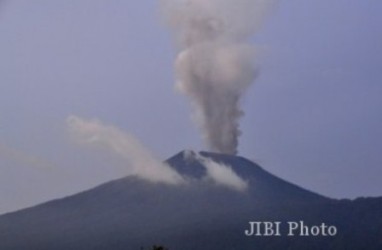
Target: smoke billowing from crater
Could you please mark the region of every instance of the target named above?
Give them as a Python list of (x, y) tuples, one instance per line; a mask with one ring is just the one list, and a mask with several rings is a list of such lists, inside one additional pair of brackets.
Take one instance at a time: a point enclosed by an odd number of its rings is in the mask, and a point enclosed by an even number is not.
[(176, 86), (179, 91), (190, 98), (194, 109), (194, 120), (200, 128), (204, 139), (210, 150), (233, 155), (237, 153), (238, 139), (241, 133), (239, 126), (239, 119), (244, 114), (240, 106), (240, 100), (243, 94), (255, 79), (257, 71), (255, 65), (255, 48), (248, 43), (248, 39), (257, 31), (265, 15), (273, 4), (275, 0), (162, 0), (165, 16), (169, 25), (175, 36), (180, 51), (176, 59), (175, 66), (177, 82)]
[[(163, 183), (173, 185), (179, 185), (190, 184), (189, 179), (185, 178), (180, 173), (165, 162), (161, 161), (134, 136), (114, 126), (104, 124), (98, 120), (92, 120), (84, 119), (80, 117), (71, 115), (67, 119), (67, 123), (69, 131), (73, 139), (78, 143), (90, 146), (94, 146), (102, 148), (117, 154), (125, 160), (127, 165), (126, 172), (127, 176), (134, 176), (153, 183)], [(211, 159), (192, 152), (193, 157), (201, 163), (206, 169), (206, 179), (220, 185), (239, 191), (244, 191), (248, 188), (248, 183), (237, 175), (229, 166), (216, 162)]]

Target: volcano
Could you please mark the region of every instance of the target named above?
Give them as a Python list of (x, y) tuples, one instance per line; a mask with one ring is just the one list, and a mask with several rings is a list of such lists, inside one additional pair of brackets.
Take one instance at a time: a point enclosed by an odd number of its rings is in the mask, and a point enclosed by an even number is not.
[[(153, 245), (162, 245), (171, 250), (220, 249), (353, 249), (382, 249), (382, 198), (360, 198), (353, 200), (340, 200), (328, 198), (305, 189), (274, 176), (256, 164), (242, 157), (206, 152), (196, 153), (189, 151), (182, 151), (166, 161), (171, 167), (190, 182), (186, 185), (172, 185), (153, 183), (131, 176), (109, 182), (78, 194), (0, 216), (0, 249), (53, 250), (92, 250), (96, 249), (119, 250), (148, 249)], [(206, 168), (196, 154), (231, 167), (233, 172), (248, 183), (247, 190), (240, 191), (212, 182), (206, 177)], [(333, 236), (288, 236), (286, 226), (290, 221), (313, 225), (327, 224), (335, 226), (338, 232)], [(247, 236), (245, 232), (250, 222), (281, 222), (280, 236)]]

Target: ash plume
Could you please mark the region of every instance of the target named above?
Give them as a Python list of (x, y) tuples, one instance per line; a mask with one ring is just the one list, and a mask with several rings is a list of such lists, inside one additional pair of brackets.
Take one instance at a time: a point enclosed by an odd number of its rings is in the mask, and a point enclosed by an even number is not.
[(210, 150), (228, 154), (237, 154), (238, 138), (241, 133), (239, 126), (239, 119), (244, 114), (240, 106), (240, 100), (243, 94), (255, 79), (257, 72), (255, 65), (255, 48), (248, 43), (249, 38), (258, 30), (266, 14), (275, 1), (271, 0), (162, 0), (164, 13), (166, 20), (174, 35), (180, 50), (175, 63), (176, 79), (176, 88), (191, 100), (194, 110), (193, 118), (202, 131), (202, 135)]

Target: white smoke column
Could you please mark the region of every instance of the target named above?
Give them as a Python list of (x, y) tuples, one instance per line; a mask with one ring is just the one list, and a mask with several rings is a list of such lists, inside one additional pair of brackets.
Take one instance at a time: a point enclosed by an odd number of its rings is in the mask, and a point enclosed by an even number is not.
[(212, 158), (205, 157), (199, 154), (196, 154), (196, 158), (204, 165), (207, 171), (207, 177), (215, 182), (220, 185), (229, 187), (237, 191), (245, 191), (248, 187), (248, 183), (240, 177), (233, 171), (231, 167), (225, 164), (216, 162), (211, 159)]
[(239, 104), (241, 97), (248, 87), (254, 81), (256, 74), (256, 68), (254, 62), (255, 49), (248, 42), (249, 38), (256, 32), (268, 10), (274, 5), (275, 0), (162, 0), (167, 21), (175, 35), (180, 49), (175, 65), (177, 77), (177, 88), (184, 94), (190, 98), (195, 110), (194, 119), (202, 130), (204, 139), (211, 150), (229, 154), (236, 154), (240, 132), (239, 127), (239, 119), (243, 114)]
[(132, 135), (124, 132), (117, 128), (109, 125), (105, 125), (97, 120), (87, 120), (74, 116), (67, 117), (67, 122), (70, 132), (78, 142), (93, 145), (104, 147), (119, 155), (128, 161), (129, 165), (130, 174), (152, 182), (158, 183), (156, 182), (171, 184), (179, 184), (184, 182), (183, 178), (166, 164), (159, 160)]

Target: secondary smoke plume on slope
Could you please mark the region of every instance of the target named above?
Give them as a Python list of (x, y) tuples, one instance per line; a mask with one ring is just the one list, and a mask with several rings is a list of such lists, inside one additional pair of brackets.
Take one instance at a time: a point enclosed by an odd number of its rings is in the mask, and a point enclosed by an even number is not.
[(203, 179), (214, 182), (218, 185), (227, 187), (233, 189), (237, 191), (243, 191), (247, 190), (248, 186), (248, 182), (244, 180), (239, 176), (235, 172), (230, 166), (219, 162), (214, 161), (212, 158), (206, 157), (198, 153), (191, 150), (185, 150), (183, 153), (184, 160), (189, 161), (197, 160), (199, 162), (205, 167), (206, 171), (206, 175)]
[(197, 153), (197, 157), (199, 160), (205, 167), (207, 171), (207, 177), (215, 182), (220, 185), (228, 187), (238, 191), (245, 191), (248, 187), (248, 183), (240, 177), (234, 172), (230, 166), (220, 163), (216, 162), (209, 158), (203, 156)]
[(136, 176), (149, 181), (157, 183), (178, 184), (183, 183), (184, 179), (167, 165), (159, 160), (134, 137), (130, 134), (126, 133), (115, 127), (103, 124), (96, 120), (87, 120), (74, 116), (70, 116), (67, 120), (70, 132), (78, 142), (93, 145), (105, 147), (115, 153), (127, 160), (129, 164), (129, 174)]
[(195, 110), (194, 119), (201, 129), (205, 140), (210, 150), (231, 154), (236, 154), (240, 132), (239, 127), (239, 119), (243, 114), (239, 103), (242, 96), (250, 84), (254, 81), (256, 74), (256, 68), (254, 62), (255, 49), (248, 42), (248, 38), (256, 32), (269, 8), (273, 6), (274, 0), (162, 0), (166, 18), (170, 27), (174, 33), (180, 49), (175, 65), (177, 80), (177, 88), (184, 94), (190, 98)]

